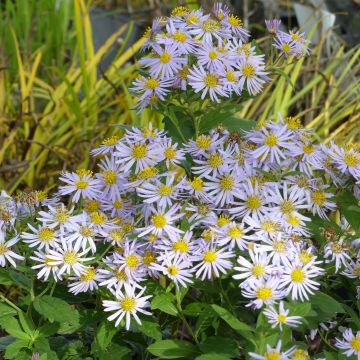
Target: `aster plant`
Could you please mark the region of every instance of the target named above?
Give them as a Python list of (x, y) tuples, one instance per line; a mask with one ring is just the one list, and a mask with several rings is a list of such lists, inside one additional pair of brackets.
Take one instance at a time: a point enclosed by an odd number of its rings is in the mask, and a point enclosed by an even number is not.
[[(360, 268), (359, 245), (360, 153), (356, 147), (316, 143), (314, 133), (302, 127), (300, 119), (279, 116), (262, 124), (228, 121), (223, 115), (206, 123), (207, 115), (215, 111), (217, 104), (237, 106), (242, 97), (253, 96), (264, 87), (269, 75), (262, 55), (258, 54), (256, 46), (248, 43), (250, 34), (225, 5), (216, 4), (211, 14), (179, 7), (169, 18), (155, 20), (144, 46), (152, 52), (139, 62), (149, 71), (135, 80), (133, 90), (139, 93), (137, 110), (152, 106), (164, 114), (165, 129), (129, 127), (91, 151), (97, 165), (93, 171), (82, 169), (60, 174), (58, 187), (51, 195), (39, 190), (10, 196), (3, 190), (0, 197), (0, 280), (3, 291), (0, 295), (0, 325), (6, 334), (0, 341), (6, 359), (170, 359), (180, 358), (204, 360), (245, 359), (288, 360), (360, 358), (360, 323), (358, 305)], [(308, 54), (308, 42), (301, 32), (281, 32), (279, 21), (271, 21), (266, 25), (283, 57), (295, 59)], [(279, 49), (279, 44), (289, 44), (290, 50)]]

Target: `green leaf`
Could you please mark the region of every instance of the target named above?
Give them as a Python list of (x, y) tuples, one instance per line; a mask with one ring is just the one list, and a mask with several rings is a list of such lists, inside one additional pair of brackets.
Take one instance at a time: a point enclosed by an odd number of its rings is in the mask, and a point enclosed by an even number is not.
[(145, 335), (152, 338), (156, 340), (161, 340), (162, 338), (162, 334), (159, 323), (153, 319), (149, 318), (141, 318), (141, 323), (143, 324), (139, 325), (135, 321), (132, 326)]
[(175, 316), (177, 316), (178, 312), (176, 307), (173, 302), (174, 300), (174, 295), (170, 293), (164, 293), (154, 297), (151, 302), (151, 309), (153, 310), (158, 309), (168, 314)]
[(319, 291), (317, 291), (310, 299), (310, 304), (311, 302), (313, 308), (318, 312), (318, 310), (320, 310), (330, 315), (331, 315), (331, 317), (335, 316), (335, 313), (343, 313), (345, 312), (343, 307), (338, 301), (326, 294)]
[(203, 354), (195, 358), (195, 360), (231, 360), (231, 357), (224, 355), (220, 354), (216, 354), (210, 353), (208, 354)]
[(47, 323), (43, 325), (37, 329), (42, 337), (45, 337), (50, 336), (57, 333), (60, 327), (60, 324), (56, 322), (52, 323)]
[(72, 323), (79, 322), (79, 315), (78, 311), (72, 308), (68, 303), (61, 299), (52, 296), (44, 295), (44, 296), (36, 298), (33, 304), (36, 311), (50, 321), (50, 322), (57, 321), (61, 323), (64, 322), (70, 322)]
[(34, 350), (38, 352), (39, 352), (40, 355), (45, 354), (47, 355), (47, 359), (50, 360), (58, 360), (58, 357), (54, 351), (52, 351), (48, 340), (44, 338), (39, 338), (35, 340), (34, 345)]
[(5, 304), (1, 303), (0, 304), (0, 318), (16, 315), (17, 313), (17, 311), (13, 308)]
[(249, 131), (255, 127), (255, 122), (251, 120), (243, 119), (237, 117), (233, 115), (227, 115), (225, 118), (219, 117), (219, 113), (217, 113), (217, 117), (213, 118), (206, 116), (203, 122), (202, 120), (200, 132), (207, 132), (214, 128), (218, 126), (224, 126), (227, 130), (232, 131), (242, 131), (240, 130)]
[(359, 216), (360, 208), (357, 200), (354, 196), (350, 191), (347, 190), (342, 193), (338, 194), (335, 198), (340, 209), (342, 213), (348, 222), (353, 228), (356, 232), (360, 231), (360, 225)]
[(10, 276), (10, 274), (7, 270), (3, 269), (0, 269), (0, 284), (10, 286), (8, 285), (12, 285), (14, 282)]
[(10, 271), (10, 276), (13, 281), (19, 286), (27, 290), (30, 290), (31, 286), (31, 280), (23, 274), (13, 270)]
[(5, 359), (17, 359), (20, 357), (18, 356), (21, 350), (21, 349), (29, 347), (28, 346), (28, 341), (19, 339), (12, 343), (6, 348), (5, 355)]
[(30, 337), (26, 332), (24, 332), (19, 321), (13, 317), (12, 318), (8, 318), (4, 324), (2, 324), (3, 327), (7, 333), (17, 338), (25, 341), (29, 341)]
[(192, 359), (199, 353), (198, 349), (192, 344), (186, 341), (182, 340), (160, 340), (151, 345), (147, 348), (150, 353), (163, 359), (189, 358)]
[(311, 304), (310, 302), (302, 303), (296, 302), (292, 302), (288, 304), (287, 305), (287, 306), (290, 310), (290, 316), (300, 316), (304, 317), (310, 313), (311, 309)]
[(255, 330), (251, 327), (245, 323), (244, 323), (239, 320), (227, 310), (215, 304), (212, 304), (211, 306), (215, 313), (223, 320), (233, 329), (241, 335), (246, 338), (253, 338), (252, 334)]
[(108, 347), (117, 331), (116, 327), (111, 323), (107, 320), (103, 320), (105, 321), (101, 322), (97, 330), (96, 336), (96, 340), (100, 348), (104, 350)]
[(94, 353), (98, 356), (99, 360), (130, 360), (132, 359), (131, 354), (130, 356), (131, 351), (128, 347), (120, 345), (115, 343), (111, 343), (105, 350), (100, 350), (100, 351)]
[(0, 352), (5, 350), (8, 346), (16, 340), (16, 338), (12, 336), (4, 336), (0, 337)]
[(196, 317), (206, 312), (208, 313), (209, 311), (210, 306), (207, 304), (196, 302), (195, 302), (187, 305), (183, 312), (185, 315), (190, 316)]
[(205, 353), (208, 353), (220, 355), (224, 355), (230, 357), (236, 357), (240, 355), (238, 343), (234, 339), (217, 336), (213, 336), (206, 339), (203, 343), (199, 345), (200, 350)]

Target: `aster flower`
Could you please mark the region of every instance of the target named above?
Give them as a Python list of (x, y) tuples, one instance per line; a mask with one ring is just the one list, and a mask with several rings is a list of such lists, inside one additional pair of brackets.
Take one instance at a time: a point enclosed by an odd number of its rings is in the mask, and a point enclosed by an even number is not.
[(313, 294), (320, 287), (319, 283), (312, 279), (316, 277), (323, 274), (323, 270), (320, 268), (314, 265), (314, 259), (305, 265), (302, 264), (297, 261), (291, 263), (289, 260), (285, 260), (282, 278), (279, 285), (281, 287), (289, 294), (291, 293), (291, 297), (294, 301), (299, 299), (302, 301), (310, 299), (308, 294)]
[(204, 99), (208, 92), (212, 101), (220, 102), (218, 96), (228, 97), (227, 91), (223, 88), (223, 79), (217, 73), (213, 72), (208, 72), (200, 65), (199, 67), (195, 66), (189, 69), (189, 76), (188, 74), (189, 85), (194, 89), (195, 93), (202, 92), (201, 99)]
[(90, 247), (93, 254), (96, 252), (95, 238), (97, 233), (94, 229), (94, 224), (88, 221), (88, 219), (84, 219), (81, 223), (76, 223), (71, 227), (69, 233), (63, 238), (68, 242), (74, 242), (75, 246), (84, 250)]
[(123, 318), (125, 317), (126, 326), (126, 330), (129, 330), (130, 326), (131, 316), (134, 318), (137, 323), (141, 325), (141, 322), (137, 314), (137, 312), (147, 315), (151, 315), (152, 314), (144, 309), (151, 307), (148, 300), (152, 295), (142, 296), (146, 288), (144, 287), (140, 292), (136, 294), (136, 287), (126, 284), (124, 286), (124, 292), (118, 289), (114, 294), (116, 298), (116, 301), (106, 300), (103, 301), (104, 312), (111, 312), (116, 311), (108, 317), (108, 321), (112, 321), (116, 319), (115, 326), (118, 326)]
[(171, 78), (181, 69), (183, 65), (187, 64), (187, 58), (181, 56), (175, 43), (170, 45), (165, 45), (164, 48), (160, 46), (154, 46), (153, 48), (155, 53), (154, 56), (148, 57), (144, 57), (138, 61), (140, 64), (146, 67), (150, 67), (150, 75), (154, 78), (160, 77), (163, 79), (167, 79)]
[(19, 240), (19, 236), (18, 235), (7, 241), (5, 241), (5, 234), (2, 229), (1, 231), (0, 229), (0, 266), (5, 268), (6, 262), (9, 262), (15, 269), (16, 267), (16, 262), (13, 260), (19, 260), (21, 261), (25, 259), (24, 257), (18, 254), (11, 249), (12, 246), (16, 244)]
[(220, 273), (226, 273), (228, 269), (232, 268), (232, 263), (228, 260), (234, 257), (234, 253), (230, 251), (226, 251), (225, 249), (218, 249), (213, 245), (209, 244), (201, 248), (196, 255), (193, 256), (193, 261), (195, 262), (200, 261), (193, 269), (197, 278), (201, 278), (202, 281), (206, 278), (210, 280), (213, 278), (220, 277)]
[(356, 356), (358, 360), (360, 359), (360, 331), (357, 331), (355, 335), (354, 334), (352, 330), (353, 329), (347, 328), (343, 333), (343, 339), (339, 340), (341, 339), (336, 338), (336, 341), (335, 346), (340, 349), (344, 350), (343, 355), (344, 353), (347, 357)]
[(286, 325), (290, 327), (296, 327), (301, 323), (300, 318), (301, 320), (301, 316), (289, 316), (289, 311), (291, 310), (285, 310), (284, 303), (285, 302), (281, 301), (280, 300), (278, 312), (273, 306), (270, 306), (263, 311), (263, 313), (267, 318), (269, 323), (272, 324), (272, 328), (277, 328), (275, 327), (279, 326), (281, 332), (283, 329), (283, 325)]
[(71, 282), (69, 285), (69, 291), (74, 294), (76, 295), (83, 292), (93, 291), (97, 289), (98, 287), (98, 282), (101, 281), (101, 277), (99, 273), (97, 273), (96, 269), (92, 267), (86, 267), (81, 273), (78, 277), (68, 277)]
[(325, 259), (330, 258), (329, 260), (326, 260), (326, 262), (335, 262), (335, 272), (338, 272), (339, 270), (343, 265), (346, 266), (351, 259), (351, 258), (348, 253), (349, 252), (349, 248), (347, 243), (344, 240), (340, 240), (336, 242), (330, 242), (325, 245), (324, 250), (324, 257)]
[(76, 173), (72, 172), (63, 173), (59, 180), (65, 182), (67, 185), (59, 187), (59, 195), (67, 195), (72, 194), (72, 202), (78, 202), (82, 196), (82, 198), (93, 199), (97, 199), (100, 193), (100, 182), (92, 177), (91, 171), (80, 169)]
[(224, 59), (224, 53), (220, 52), (218, 48), (212, 45), (208, 45), (204, 44), (203, 46), (198, 49), (196, 53), (198, 64), (207, 70), (214, 73), (222, 71), (225, 69)]
[(335, 210), (337, 207), (335, 202), (329, 201), (329, 199), (333, 197), (333, 194), (326, 192), (325, 189), (329, 187), (326, 185), (322, 185), (324, 186), (319, 186), (309, 191), (308, 195), (308, 199), (310, 207), (311, 212), (315, 215), (315, 214), (319, 215), (322, 219), (328, 219), (326, 212)]
[(258, 355), (260, 354), (250, 352), (249, 354), (253, 359), (258, 360), (289, 360), (291, 356), (295, 349), (295, 347), (293, 347), (288, 350), (284, 352), (281, 349), (282, 345), (282, 341), (280, 340), (279, 340), (275, 348), (273, 348), (269, 345), (266, 345), (266, 352), (262, 355)]
[(277, 19), (273, 19), (269, 20), (265, 20), (265, 23), (267, 31), (272, 35), (276, 35), (278, 32), (281, 24), (281, 20)]
[(275, 42), (273, 45), (275, 48), (279, 50), (279, 57), (283, 56), (286, 58), (292, 55), (296, 54), (296, 43), (289, 38), (286, 38), (278, 36), (275, 37)]
[(225, 27), (217, 20), (211, 18), (209, 13), (209, 15), (204, 15), (200, 22), (196, 23), (192, 23), (188, 26), (190, 27), (189, 33), (195, 36), (195, 40), (201, 40), (203, 43), (211, 45), (216, 39), (221, 43), (225, 39), (230, 37), (230, 33), (229, 29)]
[(57, 265), (53, 265), (53, 260), (49, 258), (48, 259), (47, 253), (43, 253), (42, 251), (35, 251), (33, 255), (29, 258), (37, 263), (31, 267), (32, 269), (37, 270), (37, 275), (36, 275), (38, 279), (44, 278), (45, 282), (46, 281), (48, 280), (50, 275), (52, 275), (52, 277), (55, 281), (63, 279), (61, 274), (59, 274), (59, 268)]
[(171, 89), (169, 89), (172, 85), (171, 79), (164, 79), (156, 77), (150, 77), (138, 76), (133, 83), (133, 87), (129, 89), (136, 92), (140, 95), (141, 99), (150, 98), (153, 96), (163, 101)]
[(171, 138), (168, 138), (161, 143), (161, 153), (164, 159), (167, 168), (170, 168), (170, 165), (179, 165), (184, 159), (185, 161), (185, 156), (183, 150), (177, 148), (179, 144), (175, 143), (173, 144)]
[(247, 42), (250, 35), (249, 31), (243, 27), (243, 23), (240, 18), (236, 15), (232, 14), (227, 14), (221, 21), (222, 25), (226, 27), (227, 28), (229, 28), (232, 34), (239, 39), (244, 42)]
[(39, 211), (37, 219), (50, 228), (53, 229), (58, 227), (62, 235), (68, 227), (73, 225), (79, 220), (79, 216), (71, 216), (74, 210), (73, 206), (70, 210), (62, 203), (55, 206), (48, 205), (48, 211)]
[(219, 230), (218, 245), (227, 247), (231, 250), (236, 246), (241, 250), (247, 249), (246, 248), (249, 237), (247, 234), (249, 230), (244, 228), (243, 224), (240, 224), (232, 221)]
[(28, 222), (28, 226), (32, 233), (24, 232), (20, 235), (24, 242), (29, 244), (29, 247), (36, 247), (40, 250), (44, 248), (47, 250), (52, 247), (56, 247), (56, 244), (60, 242), (60, 239), (57, 231), (45, 225), (43, 226), (39, 226), (38, 229), (34, 227)]
[(115, 147), (118, 142), (120, 138), (118, 136), (114, 135), (114, 136), (104, 139), (99, 147), (94, 149), (90, 151), (90, 154), (94, 156), (98, 156), (112, 153), (115, 149)]

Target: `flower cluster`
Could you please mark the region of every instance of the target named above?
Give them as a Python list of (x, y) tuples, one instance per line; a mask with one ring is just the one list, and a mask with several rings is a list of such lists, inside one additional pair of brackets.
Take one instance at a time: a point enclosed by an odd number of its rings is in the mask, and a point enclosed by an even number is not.
[[(146, 75), (141, 75), (134, 81), (132, 90), (139, 96), (137, 107), (141, 112), (146, 106), (157, 106), (159, 100), (163, 101), (173, 88), (183, 91), (192, 89), (194, 93), (201, 93), (201, 100), (209, 95), (211, 101), (219, 102), (220, 98), (227, 98), (233, 95), (240, 96), (244, 90), (252, 96), (261, 92), (265, 83), (269, 80), (268, 73), (265, 68), (265, 55), (259, 53), (254, 44), (250, 42), (250, 32), (244, 28), (241, 20), (224, 4), (216, 3), (211, 13), (206, 14), (202, 9), (192, 10), (181, 6), (173, 10), (170, 17), (156, 19), (145, 34), (146, 40), (142, 50), (150, 50), (150, 54), (140, 59), (139, 63), (148, 70)], [(307, 43), (302, 34), (295, 32), (288, 35), (279, 31), (276, 42), (276, 47), (287, 56), (295, 53), (298, 57), (308, 53)]]
[[(18, 260), (26, 260), (14, 250), (20, 239), (33, 252), (27, 260), (37, 272), (38, 279), (67, 282), (71, 293), (93, 291), (100, 287), (107, 290), (112, 299), (103, 301), (104, 310), (112, 313), (108, 320), (116, 320), (116, 326), (124, 319), (129, 330), (131, 316), (140, 323), (137, 313), (150, 314), (147, 310), (151, 295), (146, 294), (146, 280), (164, 278), (175, 284), (176, 288), (191, 286), (196, 281), (212, 280), (224, 276), (232, 276), (239, 284), (239, 295), (246, 299), (247, 306), (261, 310), (272, 327), (297, 326), (301, 323), (301, 317), (289, 314), (286, 299), (305, 301), (321, 287), (319, 281), (330, 263), (335, 269), (336, 275), (359, 279), (360, 273), (358, 246), (344, 217), (340, 219), (341, 232), (339, 236), (332, 234), (324, 246), (315, 245), (308, 225), (314, 215), (325, 220), (338, 208), (334, 199), (337, 187), (348, 186), (359, 200), (360, 170), (360, 154), (353, 148), (342, 148), (333, 143), (326, 145), (314, 145), (311, 132), (301, 127), (298, 119), (280, 117), (278, 122), (271, 122), (245, 133), (230, 133), (221, 127), (181, 145), (176, 143), (164, 132), (153, 128), (127, 130), (122, 138), (115, 137), (105, 140), (100, 147), (91, 152), (100, 157), (97, 173), (82, 169), (75, 172), (65, 172), (60, 177), (61, 185), (55, 197), (50, 199), (38, 192), (27, 201), (20, 198), (14, 199), (2, 191), (0, 199), (0, 265), (5, 267), (6, 261), (15, 267)], [(345, 333), (345, 340), (338, 340), (338, 347), (345, 349), (356, 342), (352, 333)], [(17, 224), (28, 222), (27, 229), (17, 234)], [(69, 205), (61, 201), (64, 196), (70, 196)], [(190, 171), (186, 174), (182, 167), (187, 162)], [(274, 350), (270, 346), (268, 351), (280, 351), (281, 343)], [(360, 350), (354, 345), (352, 349), (359, 354)], [(255, 354), (253, 358), (265, 358)]]

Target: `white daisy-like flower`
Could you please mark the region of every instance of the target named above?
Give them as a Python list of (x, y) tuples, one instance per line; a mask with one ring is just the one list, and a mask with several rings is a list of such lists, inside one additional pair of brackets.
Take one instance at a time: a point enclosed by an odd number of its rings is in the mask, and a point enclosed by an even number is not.
[(203, 281), (206, 277), (209, 280), (220, 276), (221, 273), (226, 273), (232, 266), (230, 259), (234, 258), (234, 253), (230, 251), (226, 251), (225, 249), (217, 249), (213, 244), (208, 244), (207, 246), (203, 246), (196, 255), (193, 256), (192, 260), (195, 262), (200, 261), (193, 269), (193, 271), (196, 272), (195, 276)]
[(161, 155), (162, 155), (168, 169), (171, 165), (179, 165), (184, 159), (185, 161), (185, 156), (183, 150), (179, 149), (177, 149), (178, 145), (177, 143), (172, 144), (172, 139), (168, 138), (170, 139), (163, 140), (165, 141), (161, 143)]
[(189, 69), (189, 76), (188, 74), (189, 85), (194, 89), (195, 93), (202, 92), (201, 99), (204, 99), (208, 92), (212, 101), (220, 102), (218, 96), (228, 97), (228, 92), (224, 88), (223, 83), (223, 79), (218, 73), (206, 71), (200, 64), (199, 67), (195, 66)]
[(288, 360), (292, 359), (290, 357), (294, 351), (295, 350), (295, 346), (284, 352), (281, 349), (282, 345), (282, 341), (280, 340), (279, 340), (275, 348), (271, 347), (270, 345), (266, 345), (266, 352), (262, 355), (256, 353), (250, 352), (249, 355), (253, 358), (251, 359), (260, 360)]
[(123, 141), (117, 144), (116, 148), (117, 150), (114, 154), (117, 163), (121, 164), (123, 172), (128, 172), (135, 164), (135, 173), (146, 168), (151, 167), (157, 164), (159, 157), (159, 150), (157, 144), (148, 144), (140, 142), (131, 143), (127, 143)]
[(129, 89), (133, 91), (139, 95), (141, 99), (147, 98), (151, 98), (153, 96), (163, 101), (170, 91), (172, 84), (172, 79), (164, 79), (157, 77), (150, 77), (138, 76), (133, 83), (133, 87)]
[(311, 211), (314, 215), (317, 214), (324, 219), (328, 219), (326, 212), (335, 210), (337, 206), (335, 202), (328, 200), (333, 197), (333, 194), (326, 192), (325, 190), (328, 186), (324, 184), (323, 186), (319, 186), (311, 190), (308, 195), (308, 199)]
[(185, 148), (188, 153), (195, 157), (206, 156), (204, 155), (208, 153), (213, 152), (219, 148), (223, 144), (224, 140), (218, 134), (210, 135), (203, 134), (198, 136), (195, 140), (191, 139), (185, 144)]
[(166, 211), (165, 208), (161, 207), (156, 208), (154, 207), (151, 208), (150, 224), (144, 228), (140, 229), (141, 233), (138, 235), (141, 237), (149, 233), (159, 236), (165, 233), (172, 239), (176, 238), (178, 233), (179, 234), (184, 232), (178, 228), (173, 225), (175, 221), (184, 215), (178, 211), (181, 211), (179, 205), (174, 205)]
[(168, 257), (166, 251), (162, 256), (158, 258), (161, 263), (154, 263), (150, 265), (150, 269), (160, 272), (165, 275), (169, 278), (174, 282), (176, 287), (179, 288), (179, 284), (180, 285), (186, 288), (188, 283), (194, 283), (191, 279), (192, 275), (189, 269), (191, 263), (187, 260), (178, 256), (172, 257)]
[(353, 278), (352, 279), (356, 278), (360, 278), (360, 263), (359, 261), (355, 262), (354, 261), (350, 261), (346, 266), (345, 270), (342, 272), (340, 273), (343, 275), (349, 278)]
[(351, 259), (350, 255), (348, 254), (349, 250), (349, 246), (345, 240), (340, 240), (336, 242), (330, 242), (325, 245), (324, 250), (324, 259), (331, 258), (325, 261), (328, 263), (333, 262), (335, 262), (335, 272), (338, 272), (341, 267), (343, 266), (347, 266), (347, 265)]
[(292, 257), (293, 251), (292, 247), (289, 241), (285, 239), (281, 231), (276, 237), (267, 239), (265, 238), (261, 239), (263, 243), (255, 245), (256, 252), (268, 252), (271, 258), (274, 265), (284, 264), (288, 258)]
[(111, 312), (116, 311), (108, 317), (108, 320), (111, 321), (116, 319), (115, 326), (118, 326), (123, 318), (125, 317), (126, 326), (126, 330), (130, 329), (131, 315), (137, 323), (141, 325), (141, 322), (137, 314), (137, 312), (147, 315), (151, 315), (152, 314), (144, 309), (151, 307), (148, 300), (152, 295), (142, 296), (146, 288), (144, 287), (140, 292), (136, 294), (136, 287), (126, 284), (124, 286), (124, 293), (120, 290), (116, 291), (114, 294), (117, 300), (116, 301), (106, 300), (103, 301), (104, 311), (107, 312)]
[(275, 306), (270, 306), (263, 311), (263, 313), (268, 319), (268, 323), (272, 324), (272, 328), (277, 328), (275, 327), (279, 326), (281, 332), (283, 329), (283, 325), (286, 325), (290, 327), (296, 327), (301, 323), (300, 318), (301, 320), (301, 316), (289, 316), (289, 309), (285, 310), (284, 303), (285, 302), (281, 301), (280, 300), (278, 312), (274, 307)]
[(271, 258), (265, 253), (257, 253), (250, 250), (249, 253), (251, 262), (244, 257), (240, 255), (237, 261), (240, 266), (234, 267), (234, 271), (239, 272), (232, 277), (237, 280), (242, 280), (241, 287), (246, 287), (247, 283), (259, 280), (265, 279), (270, 276), (271, 272), (273, 271), (274, 267), (270, 262)]
[(204, 44), (203, 46), (198, 48), (196, 55), (198, 60), (198, 64), (205, 68), (207, 70), (211, 72), (220, 72), (225, 70), (224, 57), (224, 53), (220, 52), (218, 48), (212, 45), (208, 45)]
[(98, 288), (98, 284), (102, 279), (101, 275), (97, 272), (95, 268), (91, 267), (88, 267), (83, 270), (79, 276), (75, 277), (68, 277), (71, 282), (68, 286), (69, 286), (69, 291), (75, 295), (84, 292), (92, 291), (97, 289)]
[(74, 209), (73, 206), (70, 210), (62, 203), (55, 206), (48, 205), (48, 211), (39, 211), (37, 219), (47, 226), (52, 229), (58, 227), (60, 228), (60, 232), (62, 235), (68, 227), (73, 225), (80, 219), (79, 216), (73, 216), (71, 215)]
[(51, 248), (56, 246), (60, 241), (58, 231), (53, 228), (48, 227), (47, 225), (39, 226), (38, 229), (34, 227), (28, 222), (28, 226), (32, 233), (26, 232), (21, 233), (21, 237), (25, 243), (29, 244), (29, 247), (36, 247), (40, 250), (44, 248), (47, 250)]
[(204, 16), (201, 22), (194, 22), (189, 25), (190, 29), (190, 34), (194, 35), (196, 40), (202, 40), (203, 43), (211, 45), (217, 39), (221, 43), (225, 39), (231, 36), (229, 29), (224, 27), (219, 21), (214, 19), (210, 18), (210, 14)]
[(31, 268), (38, 271), (37, 274), (37, 278), (39, 279), (43, 278), (46, 282), (51, 274), (52, 278), (56, 281), (62, 279), (62, 275), (59, 274), (59, 268), (57, 265), (53, 265), (53, 260), (48, 257), (46, 253), (41, 252), (43, 251), (35, 251), (33, 256), (29, 257), (38, 264), (32, 266)]
[(59, 270), (58, 275), (60, 276), (64, 273), (71, 274), (72, 270), (76, 275), (80, 276), (86, 267), (83, 263), (90, 261), (95, 258), (91, 257), (88, 258), (84, 257), (90, 250), (90, 248), (85, 249), (87, 250), (80, 251), (79, 247), (74, 246), (70, 243), (63, 242), (61, 247), (58, 247), (54, 250), (49, 248), (47, 255), (48, 265), (54, 266), (58, 266)]
[(353, 329), (347, 328), (343, 333), (343, 339), (339, 340), (341, 339), (336, 338), (336, 341), (335, 346), (340, 349), (344, 350), (343, 355), (344, 353), (347, 357), (356, 356), (358, 360), (360, 359), (360, 331), (357, 331), (355, 335), (354, 334), (352, 330)]
[(24, 257), (18, 254), (11, 249), (12, 246), (16, 244), (19, 240), (19, 236), (18, 235), (11, 239), (7, 241), (5, 241), (5, 232), (2, 230), (0, 230), (0, 266), (5, 268), (6, 262), (9, 262), (12, 266), (16, 268), (16, 262), (13, 260), (19, 260), (21, 261), (25, 259)]
[(72, 172), (68, 172), (64, 173), (60, 176), (59, 180), (66, 183), (68, 185), (60, 186), (59, 189), (59, 195), (67, 195), (72, 194), (72, 202), (77, 202), (81, 199), (79, 198), (96, 199), (99, 197), (100, 191), (100, 184), (99, 180), (93, 178), (91, 171), (81, 169), (76, 171), (76, 173)]
[(120, 138), (119, 136), (115, 135), (111, 136), (111, 137), (104, 139), (99, 147), (94, 149), (90, 151), (90, 154), (93, 156), (98, 156), (102, 155), (109, 154), (115, 151), (115, 147), (118, 142)]
[(309, 300), (309, 294), (313, 295), (315, 291), (319, 290), (320, 284), (312, 279), (319, 276), (323, 274), (323, 269), (320, 268), (314, 265), (315, 260), (310, 261), (305, 265), (295, 259), (295, 261), (285, 260), (282, 277), (279, 286), (285, 290), (287, 294), (291, 294), (291, 297), (294, 301), (299, 299), (302, 301)]
[(231, 251), (236, 246), (241, 250), (246, 250), (249, 237), (247, 234), (249, 230), (245, 228), (242, 224), (232, 221), (227, 224), (219, 230), (218, 243), (221, 247), (222, 246), (228, 247)]
[(247, 42), (250, 36), (250, 32), (248, 30), (243, 27), (243, 23), (239, 17), (237, 15), (233, 14), (227, 14), (221, 21), (221, 22), (225, 27), (229, 27), (231, 31), (237, 38), (243, 42)]
[(186, 260), (190, 260), (191, 255), (195, 248), (194, 244), (192, 240), (193, 234), (191, 231), (186, 231), (182, 236), (175, 239), (171, 240), (164, 238), (159, 245), (155, 245), (155, 248), (161, 251), (160, 256), (161, 260), (165, 255), (166, 258), (171, 259), (175, 258), (175, 257)]
[(285, 295), (284, 291), (280, 290), (278, 282), (276, 279), (271, 278), (267, 280), (257, 280), (248, 283), (249, 286), (241, 290), (242, 295), (247, 298), (252, 299), (249, 304), (245, 305), (248, 307), (252, 306), (259, 309), (265, 305), (271, 305), (277, 300), (283, 299)]
[(90, 247), (93, 254), (96, 252), (95, 238), (98, 232), (94, 228), (94, 224), (88, 221), (89, 220), (85, 220), (80, 223), (77, 223), (71, 226), (68, 234), (63, 238), (68, 242), (74, 242), (76, 247), (84, 250)]
[(194, 159), (194, 162), (199, 166), (192, 166), (192, 172), (197, 175), (210, 179), (222, 174), (224, 171), (228, 170), (229, 164), (229, 158), (231, 158), (231, 153), (224, 154), (219, 151), (213, 151), (215, 152), (210, 152), (206, 154), (204, 159)]
[(187, 58), (182, 56), (178, 50), (176, 44), (170, 44), (163, 47), (158, 45), (154, 47), (155, 55), (148, 57), (144, 57), (138, 61), (140, 64), (146, 67), (150, 67), (150, 75), (155, 78), (159, 77), (165, 79), (171, 78), (181, 69), (183, 65), (187, 64)]

